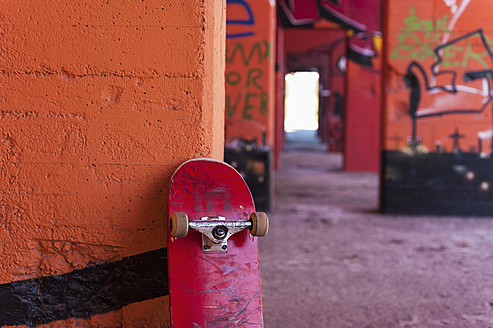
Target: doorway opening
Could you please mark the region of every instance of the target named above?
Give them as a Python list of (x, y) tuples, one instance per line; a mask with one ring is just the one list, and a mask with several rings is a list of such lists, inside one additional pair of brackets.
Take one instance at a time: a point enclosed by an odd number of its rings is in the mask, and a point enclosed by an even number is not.
[(285, 75), (285, 105), (284, 128), (287, 143), (291, 140), (304, 141), (308, 142), (319, 143), (318, 135), (319, 123), (319, 101), (320, 79), (320, 74), (315, 71), (298, 71), (289, 73)]

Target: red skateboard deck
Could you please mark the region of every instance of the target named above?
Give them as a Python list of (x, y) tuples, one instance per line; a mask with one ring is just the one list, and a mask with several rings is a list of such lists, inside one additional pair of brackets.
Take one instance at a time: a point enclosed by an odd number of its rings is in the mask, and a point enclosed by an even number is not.
[[(171, 324), (172, 328), (225, 327), (263, 327), (263, 318), (260, 281), (257, 237), (253, 237), (248, 229), (233, 234), (227, 241), (227, 250), (222, 252), (203, 251), (209, 247), (202, 245), (202, 233), (191, 229), (184, 238), (173, 238), (168, 223), (168, 269), (171, 316)], [(173, 213), (184, 212), (190, 221), (199, 221), (204, 217), (224, 217), (226, 221), (248, 221), (250, 216), (255, 210), (253, 199), (247, 185), (235, 169), (223, 162), (207, 159), (194, 159), (184, 163), (175, 171), (169, 187), (168, 220)]]

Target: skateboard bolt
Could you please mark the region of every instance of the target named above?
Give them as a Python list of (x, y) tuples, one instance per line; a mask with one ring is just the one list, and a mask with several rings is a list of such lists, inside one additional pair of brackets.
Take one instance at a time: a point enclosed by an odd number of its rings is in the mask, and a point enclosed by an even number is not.
[(203, 246), (204, 250), (206, 250), (210, 249), (210, 246), (209, 245), (205, 245)]
[(223, 245), (222, 248), (224, 250), (228, 249), (227, 248), (227, 245)]
[(223, 239), (226, 237), (228, 229), (226, 227), (222, 226), (217, 226), (219, 227), (215, 227), (212, 232), (213, 236), (217, 239)]

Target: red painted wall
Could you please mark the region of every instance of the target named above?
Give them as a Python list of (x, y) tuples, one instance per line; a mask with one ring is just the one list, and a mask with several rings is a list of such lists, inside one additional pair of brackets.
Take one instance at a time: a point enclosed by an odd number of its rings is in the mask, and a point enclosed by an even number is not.
[(379, 67), (368, 68), (348, 60), (347, 71), (346, 100), (345, 130), (344, 169), (348, 171), (363, 171), (378, 172), (380, 168), (380, 109), (381, 77)]
[(347, 74), (345, 70), (340, 66), (347, 61), (346, 50), (347, 40), (341, 30), (341, 35), (333, 45), (329, 54), (331, 71), (330, 80), (330, 95), (328, 98), (328, 112), (325, 118), (325, 122), (323, 126), (325, 129), (322, 135), (322, 140), (328, 144), (328, 150), (331, 152), (343, 152), (344, 142), (344, 119), (346, 115), (346, 84)]

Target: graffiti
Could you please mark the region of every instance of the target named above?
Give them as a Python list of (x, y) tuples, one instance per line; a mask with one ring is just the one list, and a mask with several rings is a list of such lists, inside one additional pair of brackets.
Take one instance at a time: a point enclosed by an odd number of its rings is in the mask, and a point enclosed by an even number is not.
[[(396, 95), (387, 98), (394, 100), (393, 117), (387, 120), (388, 125), (387, 148), (383, 154), (384, 180), (382, 190), (382, 206), (385, 212), (395, 213), (482, 216), (490, 216), (493, 210), (493, 173), (491, 169), (493, 152), (493, 44), (482, 28), (478, 28), (476, 23), (481, 22), (489, 29), (483, 4), (469, 0), (437, 0), (427, 8), (435, 7), (432, 13), (419, 11), (410, 6), (409, 14), (405, 13), (402, 27), (396, 28), (390, 25), (390, 37), (396, 46), (390, 51), (391, 67), (404, 69), (403, 80), (408, 98), (404, 101)], [(404, 122), (410, 125), (410, 134), (402, 134), (397, 127)]]
[[(269, 97), (268, 93), (264, 91), (265, 92), (257, 93), (248, 92), (244, 94), (240, 92), (232, 102), (231, 98), (228, 94), (226, 97), (226, 113), (228, 118), (234, 117), (236, 112), (238, 108), (241, 108), (242, 118), (248, 120), (252, 120), (253, 118), (252, 110), (259, 107), (260, 115), (264, 116), (267, 115), (268, 109)], [(238, 105), (242, 104), (242, 106)]]
[(244, 44), (240, 42), (235, 44), (230, 54), (229, 55), (227, 50), (226, 59), (226, 63), (229, 64), (233, 63), (238, 53), (244, 66), (249, 66), (249, 65), (253, 58), (257, 55), (258, 63), (261, 64), (264, 60), (268, 59), (271, 54), (272, 44), (265, 40), (262, 42), (256, 42), (251, 46), (250, 50), (247, 55), (244, 48)]
[[(453, 26), (452, 22), (456, 20), (454, 15), (451, 21), (447, 15), (434, 21), (421, 19), (416, 15), (414, 7), (411, 7), (410, 14), (404, 21), (406, 26), (402, 28), (397, 36), (399, 41), (397, 45), (391, 53), (391, 58), (399, 60), (407, 60), (411, 59), (420, 61), (435, 57), (437, 44), (445, 44)], [(478, 61), (484, 68), (488, 68), (487, 60), (488, 54), (483, 48), (478, 53), (473, 47), (471, 42), (461, 45), (457, 45), (455, 41), (450, 44), (441, 47), (441, 66), (445, 68), (456, 67), (467, 67), (471, 65), (470, 61)], [(487, 37), (483, 35), (488, 44), (493, 44)], [(461, 53), (465, 55), (460, 58)]]
[(227, 118), (234, 118), (240, 109), (242, 118), (246, 120), (252, 120), (255, 116), (254, 112), (256, 108), (261, 116), (265, 116), (268, 114), (269, 94), (265, 89), (265, 78), (266, 78), (262, 64), (271, 57), (272, 48), (272, 44), (264, 40), (260, 42), (256, 42), (252, 44), (239, 42), (228, 48), (226, 56), (226, 63), (232, 67), (238, 67), (237, 70), (228, 69), (225, 78), (227, 86), (234, 86), (236, 89), (241, 91), (236, 94), (229, 92), (226, 96), (226, 112)]
[(450, 8), (452, 14), (456, 13), (458, 9), (457, 2), (457, 0), (443, 0), (446, 6)]
[[(434, 57), (433, 47), (441, 40), (442, 34), (448, 32), (447, 27), (448, 15), (445, 15), (441, 18), (434, 20), (424, 20), (416, 16), (414, 7), (411, 7), (410, 14), (404, 21), (405, 27), (401, 28), (400, 32), (397, 36), (399, 41), (391, 55), (392, 59), (406, 60), (410, 59), (423, 60), (429, 57)], [(457, 51), (459, 49), (453, 49), (450, 54), (446, 54), (447, 58), (453, 58), (454, 54), (453, 51)]]
[[(404, 77), (404, 81), (410, 90), (409, 103), (409, 114), (412, 120), (412, 144), (417, 145), (417, 119), (455, 114), (478, 114), (483, 112), (492, 101), (491, 87), (493, 72), (493, 56), (482, 30), (479, 29), (432, 49), (436, 60), (431, 67), (431, 79), (422, 65), (415, 61), (411, 62)], [(457, 45), (462, 42), (470, 46), (471, 44), (480, 45), (484, 52), (483, 56), (469, 57), (477, 59), (475, 65), (471, 65), (468, 60), (463, 60), (471, 70), (466, 70), (462, 77), (462, 84), (457, 84), (458, 74), (455, 70), (439, 70), (441, 66), (450, 67), (451, 65), (443, 65), (446, 61), (447, 48), (461, 48)], [(419, 108), (422, 96), (422, 90), (426, 90), (432, 97), (441, 97), (445, 93), (457, 95), (464, 94), (470, 94), (475, 96), (473, 102), (470, 98), (464, 102), (456, 101), (449, 104), (444, 104), (439, 108)], [(477, 70), (478, 64), (485, 69)], [(468, 55), (466, 51), (463, 55), (466, 59)], [(438, 81), (446, 82), (441, 85)], [(489, 64), (485, 59), (489, 58)]]
[[(302, 27), (313, 24), (323, 19), (337, 24), (351, 33), (350, 35), (347, 54), (350, 60), (366, 67), (373, 67), (373, 59), (377, 57), (381, 41), (380, 15), (381, 11), (381, 0), (278, 0), (281, 24), (286, 27)], [(351, 8), (358, 8), (358, 10), (351, 10)]]
[[(226, 24), (230, 26), (248, 27), (243, 31), (232, 33), (227, 33), (226, 38), (242, 38), (252, 36), (256, 33), (252, 30), (248, 28), (249, 27), (255, 25), (255, 18), (250, 6), (246, 1), (242, 0), (227, 0), (227, 6), (228, 16), (226, 20)], [(238, 17), (229, 18), (234, 15), (229, 13), (236, 13), (233, 9), (233, 7), (238, 7), (237, 13)]]
[[(444, 35), (441, 42), (443, 44), (447, 42), (450, 35), (450, 33), (454, 28), (458, 20), (464, 12), (469, 4), (471, 0), (462, 0), (462, 3), (458, 7), (456, 0), (443, 0), (448, 1), (451, 6), (449, 6), (451, 8), (451, 12), (453, 15), (447, 27), (448, 31)], [(446, 3), (447, 7), (448, 6), (447, 2)]]

